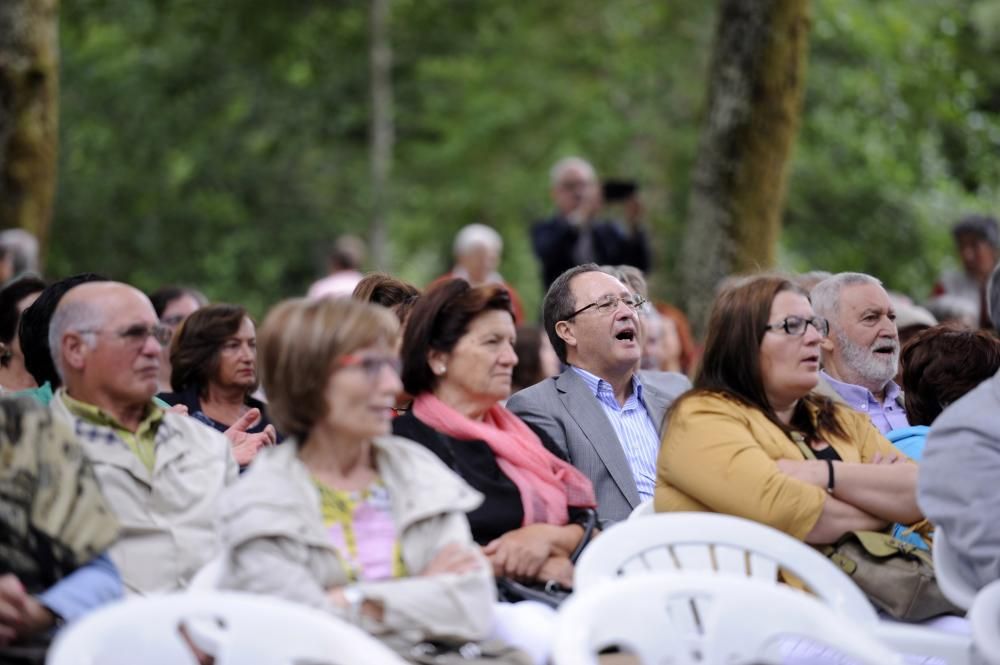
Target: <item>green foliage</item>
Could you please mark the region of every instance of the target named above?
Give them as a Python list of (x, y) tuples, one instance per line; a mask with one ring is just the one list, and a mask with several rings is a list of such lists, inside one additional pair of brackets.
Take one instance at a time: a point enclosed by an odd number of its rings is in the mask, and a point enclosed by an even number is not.
[[(280, 0), (80, 0), (62, 5), (61, 36), (63, 58), (60, 183), (48, 268), (53, 275), (96, 269), (148, 289), (173, 281), (200, 286), (214, 299), (241, 302), (259, 315), (277, 299), (299, 294), (321, 273), (324, 250), (339, 232), (367, 233), (370, 202), (368, 151), (368, 7), (361, 1)], [(542, 294), (528, 236), (529, 223), (549, 210), (547, 173), (553, 161), (570, 153), (588, 156), (603, 175), (638, 178), (653, 227), (659, 263), (653, 289), (671, 296), (689, 175), (697, 145), (715, 17), (714, 5), (693, 0), (649, 1), (394, 0), (392, 7), (396, 136), (389, 227), (391, 271), (422, 285), (448, 269), (452, 235), (463, 225), (477, 220), (496, 226), (507, 240), (502, 270), (534, 312)], [(791, 177), (782, 255), (786, 268), (865, 269), (918, 296), (926, 292), (942, 260), (953, 255), (946, 228), (960, 210), (996, 208), (1000, 101), (1000, 9), (991, 1), (815, 0), (806, 108)]]
[(829, 0), (816, 3), (802, 132), (790, 182), (784, 239), (786, 261), (792, 269), (859, 270), (881, 276), (891, 287), (919, 298), (925, 297), (942, 265), (954, 259), (948, 228), (964, 211), (996, 211), (1000, 166), (994, 158), (1000, 145), (1000, 117), (995, 102), (1000, 86), (994, 43), (976, 38), (987, 30), (987, 18), (975, 19), (978, 13), (999, 3), (941, 0), (872, 3), (865, 0)]

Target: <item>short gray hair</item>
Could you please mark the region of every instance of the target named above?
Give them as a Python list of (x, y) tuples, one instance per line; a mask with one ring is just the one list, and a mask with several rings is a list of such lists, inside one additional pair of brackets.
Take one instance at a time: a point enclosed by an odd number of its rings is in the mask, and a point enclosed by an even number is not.
[(624, 265), (606, 265), (600, 266), (600, 269), (614, 277), (620, 281), (634, 293), (648, 299), (648, 284), (642, 271), (634, 266)]
[(453, 253), (456, 258), (462, 256), (471, 250), (480, 247), (495, 250), (498, 254), (502, 252), (503, 242), (501, 235), (493, 228), (483, 224), (474, 223), (463, 227), (456, 236), (453, 245)]
[(814, 310), (817, 315), (828, 320), (832, 326), (839, 328), (839, 313), (841, 293), (845, 287), (859, 285), (873, 285), (883, 287), (882, 282), (873, 276), (862, 273), (850, 272), (841, 272), (825, 279), (814, 286), (810, 294), (810, 299)]
[(0, 246), (10, 252), (13, 258), (13, 271), (15, 276), (25, 273), (38, 274), (39, 241), (33, 234), (23, 229), (15, 228), (0, 232)]
[(594, 167), (586, 160), (580, 157), (574, 156), (570, 156), (561, 159), (554, 164), (550, 171), (550, 182), (552, 186), (557, 185), (566, 171), (572, 168), (577, 168), (588, 174), (590, 178), (596, 181), (597, 177)]
[(994, 269), (990, 276), (987, 286), (987, 309), (989, 318), (994, 331), (1000, 332), (1000, 263)]
[(61, 303), (56, 309), (51, 320), (48, 333), (49, 347), (53, 363), (60, 378), (65, 384), (65, 376), (61, 354), (61, 342), (67, 332), (79, 332), (97, 329), (104, 323), (105, 315), (103, 311), (92, 303), (77, 301), (67, 303)]
[(588, 263), (568, 269), (557, 277), (550, 286), (543, 300), (543, 325), (550, 342), (560, 361), (566, 363), (567, 352), (565, 342), (558, 335), (555, 330), (555, 325), (562, 320), (576, 309), (576, 302), (570, 287), (571, 280), (578, 275), (591, 272), (604, 272), (596, 263)]

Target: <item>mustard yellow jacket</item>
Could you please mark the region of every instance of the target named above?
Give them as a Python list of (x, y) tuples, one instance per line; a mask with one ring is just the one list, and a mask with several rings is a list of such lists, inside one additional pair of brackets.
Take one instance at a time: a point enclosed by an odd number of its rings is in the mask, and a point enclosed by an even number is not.
[[(657, 512), (704, 511), (728, 514), (767, 524), (802, 541), (820, 517), (826, 491), (780, 472), (775, 462), (780, 459), (803, 460), (804, 456), (795, 443), (760, 411), (719, 395), (705, 394), (686, 398), (671, 416), (663, 438), (658, 458), (654, 505)], [(899, 453), (865, 416), (836, 404), (837, 416), (847, 434), (847, 438), (831, 437), (827, 440), (844, 462), (870, 462), (877, 452), (884, 456)]]

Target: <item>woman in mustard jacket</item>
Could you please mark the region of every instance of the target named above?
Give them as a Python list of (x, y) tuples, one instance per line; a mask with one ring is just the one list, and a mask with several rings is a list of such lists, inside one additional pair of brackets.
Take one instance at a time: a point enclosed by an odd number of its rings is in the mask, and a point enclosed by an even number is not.
[[(734, 515), (767, 524), (809, 544), (833, 543), (850, 530), (879, 530), (894, 522), (910, 524), (923, 519), (916, 502), (917, 466), (906, 461), (863, 415), (811, 392), (818, 382), (821, 338), (828, 333), (828, 321), (815, 316), (805, 291), (780, 276), (766, 275), (749, 278), (721, 293), (713, 307), (702, 365), (691, 390), (672, 407), (659, 456), (655, 505), (656, 511), (709, 511)], [(809, 446), (815, 459), (807, 459), (801, 445)]]

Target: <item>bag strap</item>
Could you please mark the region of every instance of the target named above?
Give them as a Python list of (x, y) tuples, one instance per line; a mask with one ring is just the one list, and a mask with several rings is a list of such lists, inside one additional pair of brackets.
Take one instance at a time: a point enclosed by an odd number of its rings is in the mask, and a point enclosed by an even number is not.
[(802, 453), (807, 460), (818, 460), (814, 452), (805, 441), (804, 436), (798, 432), (792, 432), (791, 437)]
[(570, 557), (570, 561), (575, 564), (581, 553), (592, 537), (597, 521), (597, 511), (589, 507), (586, 511), (587, 515), (585, 520), (581, 525), (584, 530), (582, 537)]

